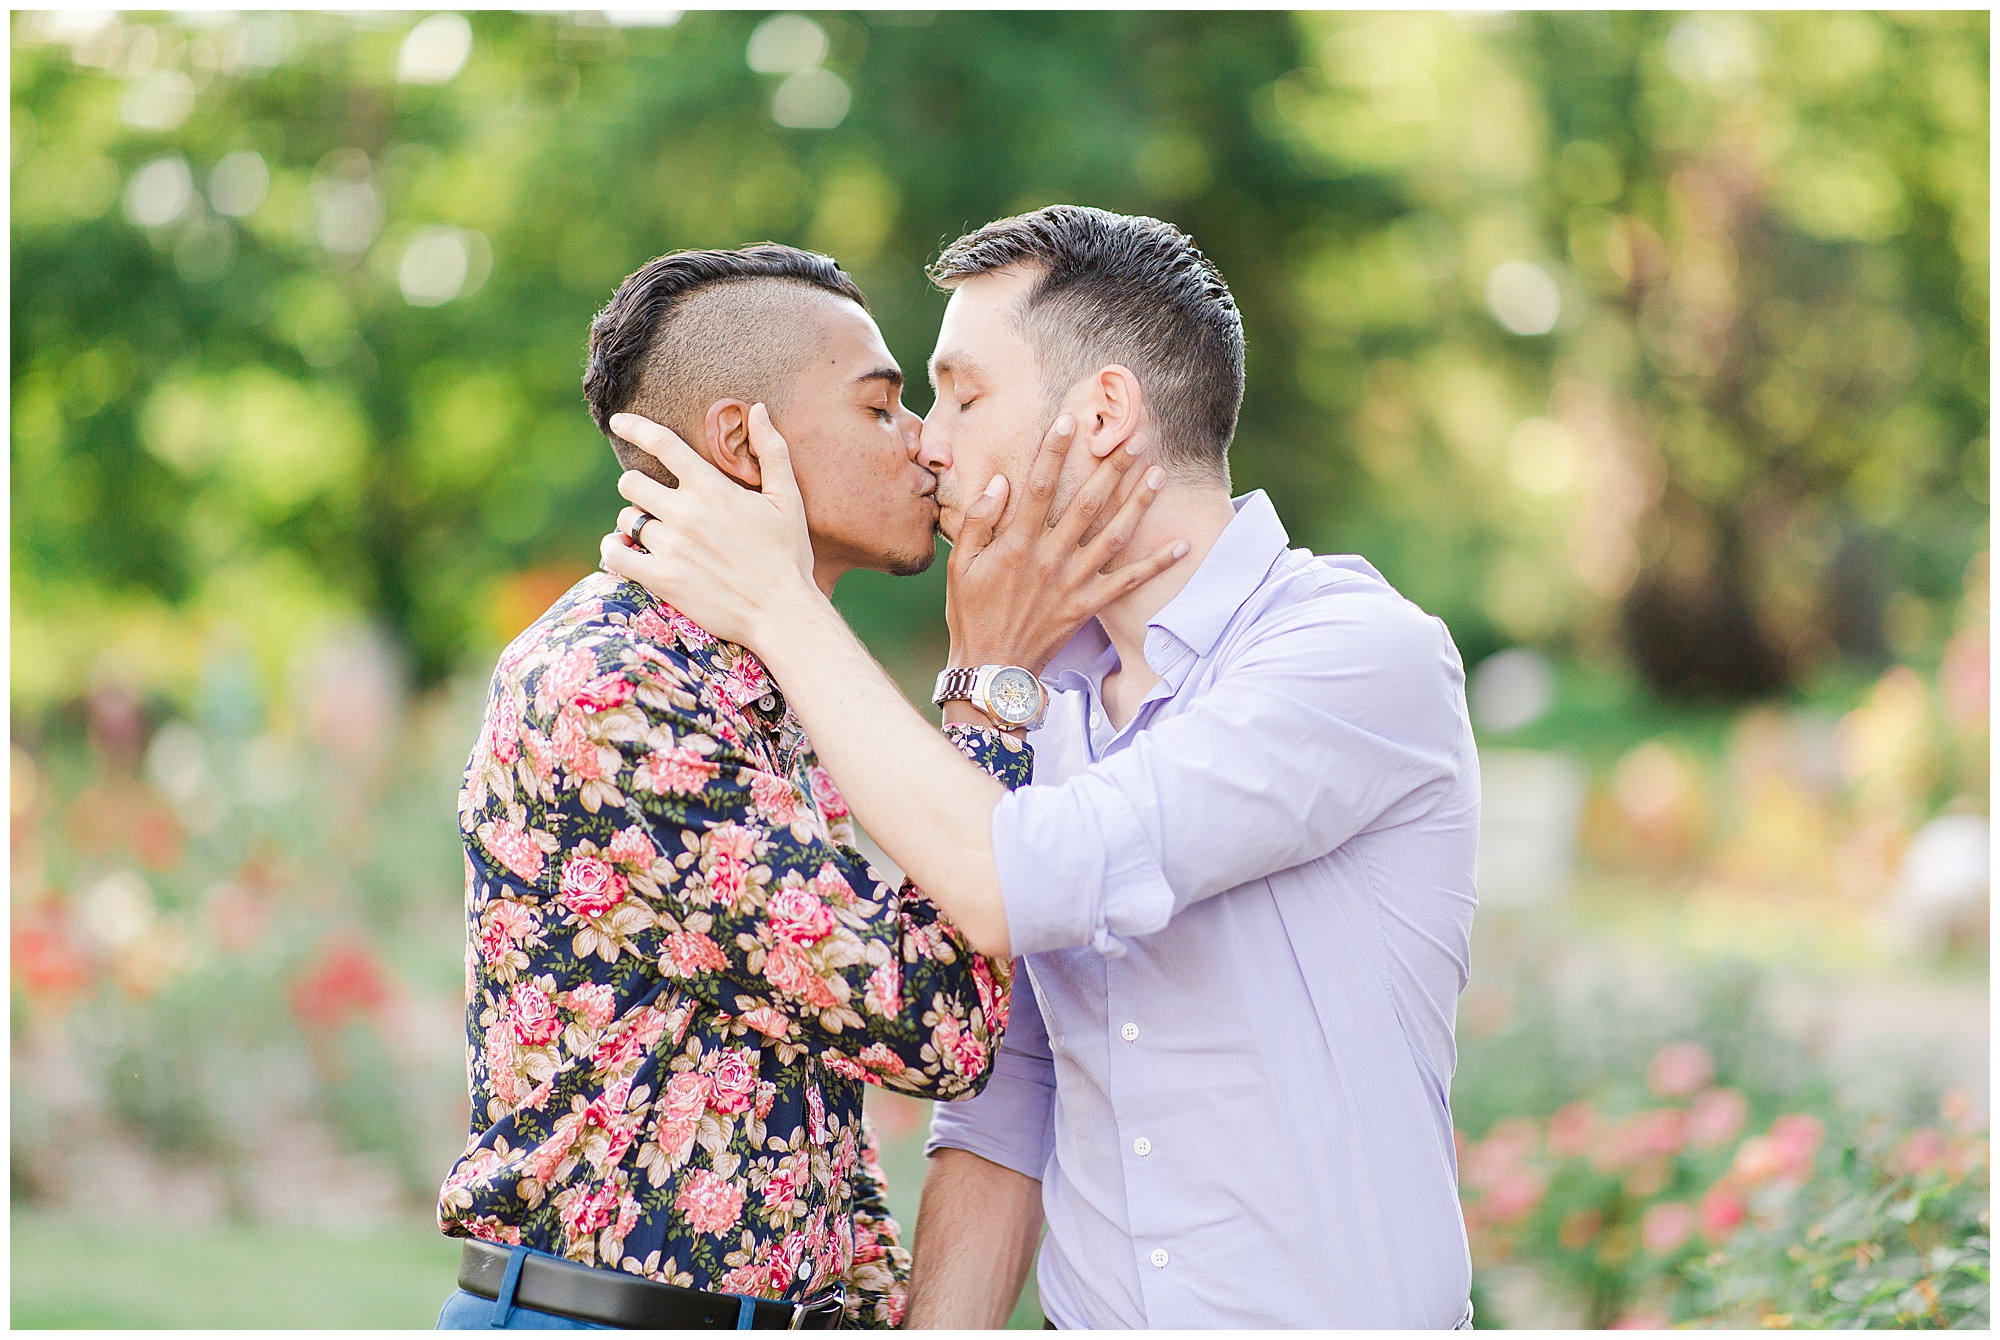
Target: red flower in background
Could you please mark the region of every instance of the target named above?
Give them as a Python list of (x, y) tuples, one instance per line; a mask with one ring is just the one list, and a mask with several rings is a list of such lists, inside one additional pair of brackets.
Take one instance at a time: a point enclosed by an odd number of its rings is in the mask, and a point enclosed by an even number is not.
[(295, 1016), (312, 1030), (333, 1032), (355, 1019), (377, 1016), (388, 1001), (389, 984), (376, 956), (366, 945), (349, 939), (335, 939), (324, 944), (319, 953), (292, 982), (289, 999)]
[(59, 915), (51, 908), (17, 919), (12, 927), (11, 951), (14, 976), (31, 998), (59, 1005), (88, 986), (91, 973), (88, 958), (73, 944)]

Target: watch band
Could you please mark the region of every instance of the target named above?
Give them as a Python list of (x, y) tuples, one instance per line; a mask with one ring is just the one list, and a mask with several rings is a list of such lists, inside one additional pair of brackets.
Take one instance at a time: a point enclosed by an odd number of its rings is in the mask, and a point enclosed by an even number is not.
[(937, 679), (932, 700), (935, 705), (942, 706), (945, 702), (955, 700), (969, 700), (975, 684), (979, 666), (950, 668), (941, 672)]

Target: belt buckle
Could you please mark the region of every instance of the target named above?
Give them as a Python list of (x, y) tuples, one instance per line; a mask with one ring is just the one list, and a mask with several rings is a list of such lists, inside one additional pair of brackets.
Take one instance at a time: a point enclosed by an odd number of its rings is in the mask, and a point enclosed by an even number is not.
[(802, 1330), (808, 1315), (816, 1315), (823, 1311), (838, 1315), (844, 1308), (846, 1299), (844, 1284), (837, 1281), (826, 1298), (815, 1302), (805, 1302), (795, 1305), (787, 1329), (792, 1330)]

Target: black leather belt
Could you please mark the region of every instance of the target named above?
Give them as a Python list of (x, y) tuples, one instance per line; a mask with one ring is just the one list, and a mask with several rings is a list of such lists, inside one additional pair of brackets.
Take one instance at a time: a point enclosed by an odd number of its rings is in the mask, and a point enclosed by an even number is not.
[[(776, 1300), (746, 1300), (737, 1296), (679, 1288), (618, 1270), (596, 1268), (532, 1252), (524, 1258), (513, 1295), (513, 1305), (628, 1329), (740, 1329), (743, 1302), (751, 1302), (750, 1329), (837, 1329), (842, 1316), (845, 1292), (837, 1286), (829, 1295), (795, 1304)], [(464, 1244), (457, 1285), (466, 1292), (488, 1299), (498, 1299), (510, 1259), (510, 1249), (471, 1239)]]

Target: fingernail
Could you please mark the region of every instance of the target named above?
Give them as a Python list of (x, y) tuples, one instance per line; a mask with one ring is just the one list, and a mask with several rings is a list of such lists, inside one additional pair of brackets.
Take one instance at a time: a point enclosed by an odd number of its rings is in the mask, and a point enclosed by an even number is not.
[(1175, 558), (1183, 557), (1189, 552), (1190, 548), (1189, 542), (1181, 541), (1174, 546), (1172, 553)]
[(608, 421), (614, 431), (622, 432), (622, 425), (629, 424), (632, 416), (623, 412), (613, 414)]
[(1075, 429), (1075, 419), (1069, 414), (1065, 413), (1059, 416), (1053, 426), (1055, 432), (1059, 435), (1067, 436)]
[(989, 483), (985, 490), (985, 497), (997, 497), (1005, 488), (1005, 476), (996, 474)]
[(1161, 467), (1155, 466), (1149, 469), (1144, 478), (1144, 482), (1149, 489), (1158, 490), (1164, 482), (1164, 472)]
[(1139, 439), (1134, 437), (1126, 441), (1125, 449), (1129, 454), (1136, 455), (1140, 454), (1144, 449), (1144, 443)]

